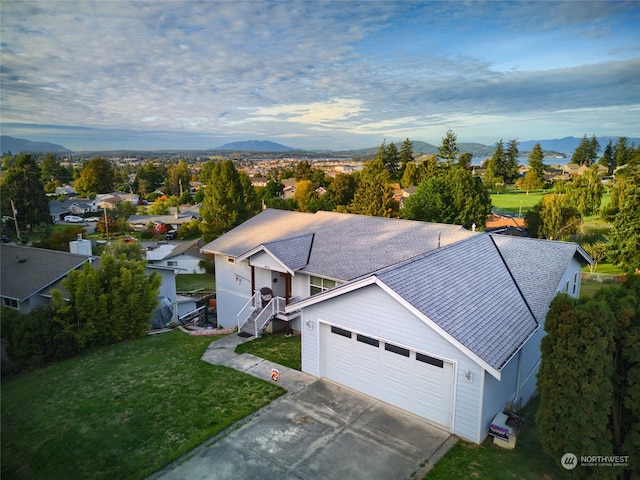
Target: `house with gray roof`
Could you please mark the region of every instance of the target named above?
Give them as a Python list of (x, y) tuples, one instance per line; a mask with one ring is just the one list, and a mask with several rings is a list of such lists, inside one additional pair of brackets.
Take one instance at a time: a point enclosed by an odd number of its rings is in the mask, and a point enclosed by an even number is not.
[(481, 444), (488, 434), (491, 421), (499, 413), (525, 404), (534, 393), (545, 317), (551, 301), (558, 292), (579, 296), (581, 267), (591, 261), (578, 244), (468, 231), (460, 226), (324, 212), (312, 213), (266, 210), (202, 248), (215, 256), (218, 321), (226, 327), (236, 326), (257, 336), (269, 322), (282, 322), (302, 336), (302, 370), (323, 377), (405, 409), (466, 440)]

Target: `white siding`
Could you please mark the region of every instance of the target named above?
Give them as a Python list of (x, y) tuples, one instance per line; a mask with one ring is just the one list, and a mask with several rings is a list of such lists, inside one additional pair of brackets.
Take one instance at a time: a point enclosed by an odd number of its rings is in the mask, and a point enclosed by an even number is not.
[[(163, 260), (159, 262), (154, 262), (154, 265), (157, 265), (175, 269), (175, 274), (190, 274), (194, 273), (201, 274), (206, 272), (199, 266), (200, 258), (186, 255), (182, 255), (180, 256), (174, 257), (167, 260)], [(170, 264), (171, 263), (176, 263), (176, 265)]]
[(232, 263), (228, 262), (227, 257), (222, 255), (215, 255), (217, 311), (218, 324), (227, 328), (232, 328), (237, 326), (237, 315), (251, 297), (251, 271), (247, 261)]
[[(454, 362), (454, 410), (453, 433), (474, 442), (479, 442), (479, 416), (483, 371), (479, 366), (377, 286), (368, 286), (356, 291), (304, 308), (302, 328), (303, 334), (302, 370), (319, 377), (319, 321), (341, 326), (359, 333), (389, 340), (400, 346)], [(472, 381), (468, 382), (465, 378), (465, 371), (471, 372)]]
[(513, 357), (501, 371), (501, 380), (499, 381), (489, 374), (485, 372), (483, 403), (481, 425), (481, 440), (487, 436), (488, 432), (488, 424), (492, 421), (496, 414), (503, 411), (507, 403), (515, 399), (517, 384), (518, 360), (519, 354)]
[(277, 271), (282, 272), (286, 272), (286, 269), (271, 256), (264, 252), (260, 252), (251, 256), (250, 261), (250, 265), (255, 266), (257, 270), (258, 268), (263, 269)]

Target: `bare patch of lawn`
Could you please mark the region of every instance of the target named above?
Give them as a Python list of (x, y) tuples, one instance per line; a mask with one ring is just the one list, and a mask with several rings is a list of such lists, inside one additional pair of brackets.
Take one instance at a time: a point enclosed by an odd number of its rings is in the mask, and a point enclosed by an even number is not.
[(81, 478), (106, 479), (142, 479), (283, 394), (284, 389), (235, 370), (202, 362), (199, 358), (214, 338), (187, 335), (178, 330), (112, 346), (2, 382), (2, 429), (2, 478), (23, 479), (58, 479)]

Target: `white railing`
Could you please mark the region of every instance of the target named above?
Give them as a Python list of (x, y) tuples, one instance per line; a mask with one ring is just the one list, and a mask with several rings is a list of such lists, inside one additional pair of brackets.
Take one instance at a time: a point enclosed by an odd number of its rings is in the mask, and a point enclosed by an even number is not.
[(255, 336), (257, 337), (259, 333), (276, 314), (284, 311), (286, 300), (282, 297), (276, 297), (272, 298), (262, 311), (256, 316), (255, 321)]
[(254, 294), (237, 315), (238, 332), (247, 321), (251, 316), (254, 311), (261, 307), (262, 303), (261, 295), (259, 291)]

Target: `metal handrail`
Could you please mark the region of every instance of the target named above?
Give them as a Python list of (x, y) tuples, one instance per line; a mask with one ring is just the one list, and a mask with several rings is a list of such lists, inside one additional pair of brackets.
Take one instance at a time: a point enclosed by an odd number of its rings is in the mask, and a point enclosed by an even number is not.
[(252, 296), (242, 309), (238, 312), (237, 317), (238, 331), (240, 331), (242, 327), (248, 320), (253, 312), (261, 306), (261, 296), (259, 291)]
[(257, 337), (259, 332), (263, 329), (276, 313), (284, 312), (284, 307), (287, 301), (282, 297), (273, 297), (269, 302), (255, 318), (255, 336)]

